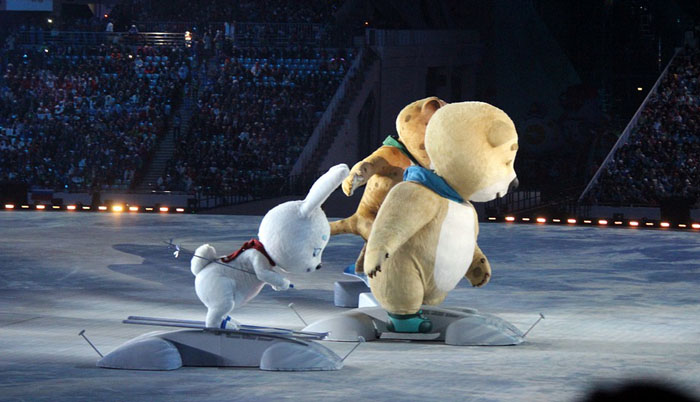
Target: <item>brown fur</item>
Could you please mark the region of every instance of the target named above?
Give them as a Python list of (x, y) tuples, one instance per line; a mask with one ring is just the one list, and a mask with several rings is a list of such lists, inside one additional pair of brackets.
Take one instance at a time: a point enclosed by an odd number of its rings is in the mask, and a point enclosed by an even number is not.
[[(363, 195), (356, 211), (351, 217), (337, 221), (331, 222), (331, 235), (350, 233), (361, 236), (366, 242), (379, 209), (391, 189), (403, 179), (403, 173), (406, 168), (411, 165), (411, 160), (395, 147), (382, 146), (366, 158), (354, 165), (341, 187), (346, 195), (352, 195), (357, 188), (366, 185)], [(429, 97), (414, 102), (405, 107), (398, 115), (396, 121), (397, 132), (402, 143), (423, 167), (429, 167), (430, 161), (425, 150), (424, 140), (426, 127), (433, 114), (447, 103), (435, 97)], [(356, 272), (363, 272), (363, 266), (366, 243), (356, 261)]]

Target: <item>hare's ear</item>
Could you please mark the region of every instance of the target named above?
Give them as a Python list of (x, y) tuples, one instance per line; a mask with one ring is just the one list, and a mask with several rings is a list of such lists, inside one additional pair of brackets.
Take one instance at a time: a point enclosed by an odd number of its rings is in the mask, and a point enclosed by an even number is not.
[(305, 216), (309, 216), (313, 210), (320, 207), (330, 195), (343, 181), (349, 173), (349, 169), (347, 165), (343, 164), (339, 164), (331, 168), (313, 184), (308, 194), (301, 205), (301, 213)]

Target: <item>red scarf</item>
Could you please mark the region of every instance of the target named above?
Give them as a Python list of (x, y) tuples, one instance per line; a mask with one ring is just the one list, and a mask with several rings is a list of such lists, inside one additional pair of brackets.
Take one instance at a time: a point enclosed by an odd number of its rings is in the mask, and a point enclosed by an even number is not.
[(251, 239), (243, 244), (240, 249), (229, 255), (225, 257), (221, 258), (221, 262), (228, 263), (235, 259), (243, 252), (249, 249), (254, 249), (258, 251), (264, 255), (272, 266), (275, 266), (276, 264), (266, 251), (262, 243), (256, 239)]

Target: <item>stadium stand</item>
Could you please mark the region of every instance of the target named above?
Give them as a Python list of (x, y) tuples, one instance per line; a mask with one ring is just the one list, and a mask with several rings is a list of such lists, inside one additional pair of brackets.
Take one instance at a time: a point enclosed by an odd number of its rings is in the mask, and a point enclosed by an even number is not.
[(190, 77), (179, 75), (179, 70), (192, 60), (185, 48), (157, 47), (143, 47), (135, 49), (113, 46), (78, 48), (70, 47), (4, 50), (6, 66), (0, 87), (0, 180), (19, 181), (38, 186), (72, 191), (88, 189), (127, 189), (147, 162), (159, 137), (164, 134), (171, 114), (179, 99), (182, 87)]
[(657, 204), (664, 200), (672, 198), (682, 198), (695, 202), (700, 196), (700, 89), (698, 81), (700, 74), (700, 52), (696, 49), (687, 48), (677, 56), (656, 92), (652, 96), (644, 109), (638, 122), (625, 144), (620, 147), (604, 169), (598, 181), (589, 193), (587, 199), (590, 203), (639, 204)]
[(208, 195), (235, 192), (240, 195), (260, 194), (279, 187), (286, 179), (292, 166), (348, 68), (351, 53), (330, 54), (323, 52), (301, 58), (292, 50), (254, 49), (236, 50), (233, 57), (227, 58), (201, 83), (196, 108), (187, 132), (178, 137), (175, 157), (170, 163), (166, 175), (157, 183), (160, 189), (191, 191), (196, 187)]

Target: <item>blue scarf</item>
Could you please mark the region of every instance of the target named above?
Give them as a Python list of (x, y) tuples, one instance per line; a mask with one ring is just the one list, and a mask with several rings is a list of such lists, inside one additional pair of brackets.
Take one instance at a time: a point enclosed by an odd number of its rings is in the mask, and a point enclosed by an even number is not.
[(406, 181), (416, 182), (428, 188), (437, 194), (443, 197), (462, 204), (465, 200), (441, 177), (432, 171), (420, 166), (410, 166), (405, 170), (403, 180)]

